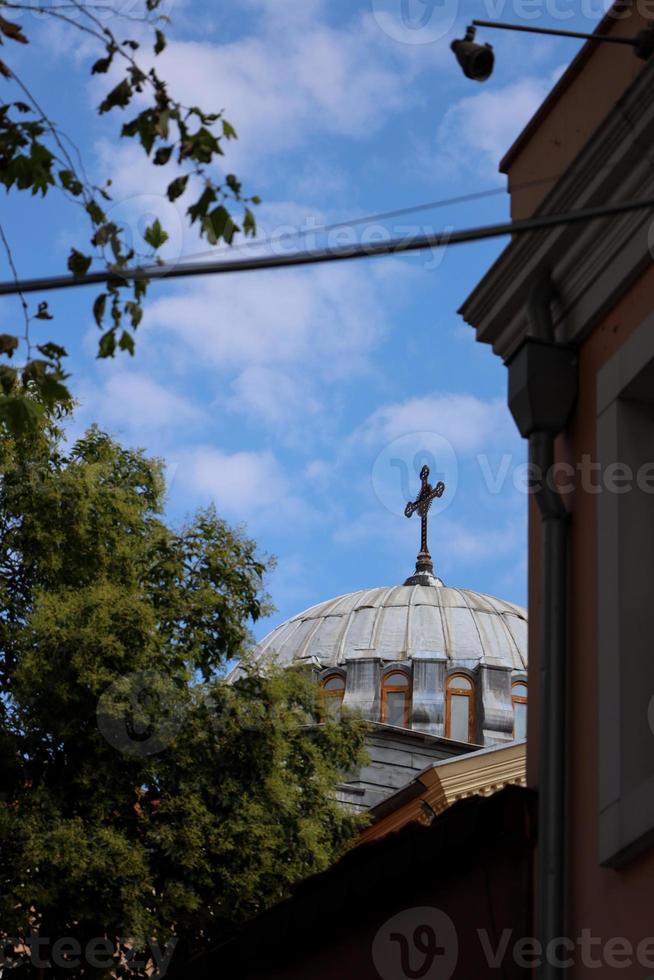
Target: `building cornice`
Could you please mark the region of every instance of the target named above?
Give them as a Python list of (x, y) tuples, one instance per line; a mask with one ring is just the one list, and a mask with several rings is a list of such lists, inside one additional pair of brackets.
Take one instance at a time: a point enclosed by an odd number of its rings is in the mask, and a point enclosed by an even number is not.
[[(537, 110), (517, 137), (500, 162), (498, 171), (506, 173), (529, 140), (556, 105), (575, 79), (582, 71), (598, 46), (598, 41), (588, 40), (580, 49)], [(616, 14), (627, 13), (633, 10), (633, 0), (617, 0), (606, 13), (593, 32), (598, 37), (611, 33), (612, 29), (620, 27), (621, 18), (616, 20)], [(636, 31), (630, 26), (629, 34)]]
[[(563, 226), (513, 239), (458, 311), (476, 331), (478, 341), (491, 344), (495, 352), (507, 360), (527, 333), (526, 302), (536, 273), (548, 267), (560, 294), (555, 315), (558, 339), (567, 343), (580, 343), (653, 258), (650, 253), (651, 215), (638, 210), (615, 218), (595, 220), (583, 226)], [(537, 213), (542, 215), (648, 197), (654, 193), (654, 154), (650, 149), (654, 144), (654, 63), (648, 64), (544, 200)]]
[(384, 815), (362, 833), (356, 844), (381, 838), (411, 822), (428, 822), (428, 813), (439, 815), (457, 801), (473, 796), (489, 796), (509, 785), (526, 786), (526, 743), (522, 741), (475, 752), (434, 764), (418, 775), (409, 785), (381, 804)]

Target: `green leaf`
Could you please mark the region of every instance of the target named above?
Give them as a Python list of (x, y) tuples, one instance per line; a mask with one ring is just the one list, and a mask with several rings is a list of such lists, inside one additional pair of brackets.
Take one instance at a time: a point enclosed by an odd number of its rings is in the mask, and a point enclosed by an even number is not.
[(0, 33), (14, 41), (24, 44), (28, 43), (27, 37), (23, 34), (22, 27), (14, 22), (10, 22), (0, 15)]
[(155, 33), (156, 33), (156, 42), (154, 47), (154, 51), (155, 55), (159, 55), (166, 48), (167, 41), (165, 36), (161, 30), (157, 29)]
[(180, 159), (191, 159), (199, 163), (203, 163), (207, 164), (211, 163), (214, 155), (224, 155), (217, 138), (210, 130), (205, 127), (201, 127), (198, 131), (186, 137), (182, 142), (180, 150)]
[(167, 192), (168, 199), (172, 202), (182, 196), (186, 189), (190, 177), (186, 175), (175, 179), (168, 187)]
[(121, 350), (126, 351), (132, 356), (134, 355), (135, 347), (134, 339), (132, 337), (127, 331), (123, 331), (119, 341), (119, 346)]
[(132, 63), (127, 70), (130, 77), (132, 86), (137, 92), (141, 92), (143, 84), (147, 79), (147, 77), (137, 65)]
[(96, 323), (99, 327), (101, 326), (105, 315), (107, 299), (108, 297), (106, 293), (102, 293), (96, 297), (93, 307), (93, 313)]
[(135, 330), (142, 321), (143, 315), (143, 308), (138, 302), (130, 301), (125, 302), (125, 310), (130, 316), (132, 326)]
[(86, 205), (86, 210), (95, 225), (102, 225), (106, 220), (106, 216), (104, 212), (95, 201), (91, 200)]
[(151, 226), (147, 228), (143, 236), (145, 240), (152, 248), (156, 250), (163, 246), (169, 237), (168, 233), (162, 228), (160, 221), (156, 219)]
[(116, 348), (116, 339), (115, 330), (111, 329), (102, 336), (99, 343), (98, 358), (103, 359), (114, 357)]
[(170, 113), (166, 110), (163, 110), (155, 114), (154, 121), (154, 128), (156, 133), (160, 138), (164, 139), (168, 138), (169, 132)]
[(0, 387), (5, 394), (11, 394), (16, 385), (18, 376), (16, 369), (12, 368), (5, 364), (0, 364)]
[(160, 166), (164, 165), (168, 163), (175, 147), (171, 145), (166, 147), (160, 147), (155, 154), (153, 160), (154, 164)]
[(38, 304), (38, 309), (35, 315), (35, 319), (44, 320), (52, 320), (53, 318), (49, 311), (47, 302), (43, 301)]
[(212, 186), (208, 184), (200, 197), (195, 204), (189, 206), (187, 212), (191, 220), (191, 225), (198, 219), (206, 217), (210, 205), (216, 201), (216, 192)]
[(76, 278), (83, 277), (88, 271), (92, 262), (92, 257), (83, 254), (74, 248), (73, 248), (70, 253), (67, 265), (69, 269)]
[(91, 69), (91, 74), (99, 74), (108, 72), (113, 60), (113, 56), (108, 56), (97, 60), (93, 65)]
[(83, 191), (83, 184), (78, 180), (73, 172), (69, 170), (63, 170), (59, 172), (59, 178), (61, 183), (65, 190), (66, 190), (74, 196), (80, 196)]
[(220, 205), (211, 212), (204, 221), (203, 228), (209, 242), (214, 246), (222, 238), (227, 244), (231, 244), (235, 234), (239, 229), (224, 206)]
[(25, 366), (22, 373), (22, 380), (26, 385), (34, 381), (37, 385), (42, 383), (46, 374), (47, 362), (41, 359), (31, 359)]
[(57, 361), (64, 357), (68, 356), (65, 348), (52, 342), (48, 342), (38, 346), (37, 349), (47, 358)]
[(243, 231), (246, 236), (254, 237), (256, 233), (256, 221), (252, 212), (249, 208), (245, 208), (243, 227)]
[(7, 334), (0, 334), (0, 354), (5, 354), (10, 358), (12, 357), (14, 352), (19, 347), (19, 339), (15, 336)]
[(50, 373), (46, 375), (39, 387), (39, 393), (42, 399), (50, 409), (58, 405), (70, 405), (72, 398), (70, 391), (60, 380)]
[(112, 90), (107, 95), (100, 105), (98, 113), (103, 114), (115, 107), (126, 107), (132, 99), (132, 89), (128, 80), (124, 79)]
[(226, 120), (223, 120), (223, 134), (226, 139), (238, 139), (237, 133), (233, 126)]
[(43, 407), (33, 398), (26, 395), (14, 395), (0, 398), (0, 419), (6, 426), (10, 433), (15, 436), (21, 436), (30, 431), (34, 431), (43, 413)]

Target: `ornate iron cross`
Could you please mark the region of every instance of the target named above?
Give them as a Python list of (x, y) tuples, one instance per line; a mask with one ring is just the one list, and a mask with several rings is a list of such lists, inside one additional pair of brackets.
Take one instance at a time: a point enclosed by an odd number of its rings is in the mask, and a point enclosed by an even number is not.
[(416, 561), (416, 573), (428, 573), (433, 574), (433, 566), (428, 547), (428, 515), (433, 500), (442, 496), (445, 490), (445, 484), (440, 480), (434, 488), (428, 481), (430, 472), (429, 467), (425, 465), (420, 471), (421, 488), (416, 501), (408, 503), (405, 509), (405, 516), (410, 519), (416, 511), (421, 517), (421, 549)]

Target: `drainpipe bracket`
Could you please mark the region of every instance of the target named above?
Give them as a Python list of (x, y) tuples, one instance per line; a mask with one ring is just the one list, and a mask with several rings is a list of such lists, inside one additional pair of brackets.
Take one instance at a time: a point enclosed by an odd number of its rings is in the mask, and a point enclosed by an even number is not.
[(522, 436), (526, 438), (536, 432), (556, 435), (564, 429), (576, 402), (578, 361), (576, 350), (570, 346), (531, 337), (527, 337), (506, 363), (508, 370), (508, 406)]

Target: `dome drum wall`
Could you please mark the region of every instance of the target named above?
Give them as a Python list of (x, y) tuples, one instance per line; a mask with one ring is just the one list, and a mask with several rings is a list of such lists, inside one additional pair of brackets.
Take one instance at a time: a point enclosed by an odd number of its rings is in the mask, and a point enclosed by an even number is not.
[(343, 709), (358, 714), (366, 720), (379, 721), (381, 706), (381, 688), (382, 662), (377, 658), (367, 657), (365, 658), (352, 658), (346, 662), (346, 685), (343, 703)]
[(512, 683), (515, 675), (509, 668), (485, 664), (479, 667), (478, 701), (480, 708), (479, 738), (482, 744), (489, 745), (504, 741), (508, 742), (513, 740), (514, 722), (514, 711), (512, 697)]
[(412, 728), (434, 735), (442, 735), (444, 731), (445, 707), (445, 679), (448, 666), (447, 658), (443, 654), (438, 656), (428, 652), (422, 653), (416, 652), (413, 657)]
[(471, 670), (468, 663), (452, 663), (443, 658), (423, 657), (413, 657), (412, 662), (398, 661), (385, 664), (375, 658), (353, 659), (342, 668), (328, 668), (314, 672), (318, 683), (337, 674), (344, 679), (343, 710), (373, 722), (382, 721), (382, 695), (385, 677), (401, 674), (407, 678), (407, 688), (410, 705), (409, 723), (406, 727), (413, 731), (440, 737), (448, 737), (446, 729), (446, 693), (451, 680), (463, 677), (470, 679), (474, 704), (475, 725), (471, 743), (486, 746), (512, 741), (514, 737), (514, 711), (512, 687), (516, 681), (526, 679), (524, 672), (513, 672), (510, 668), (482, 664)]

